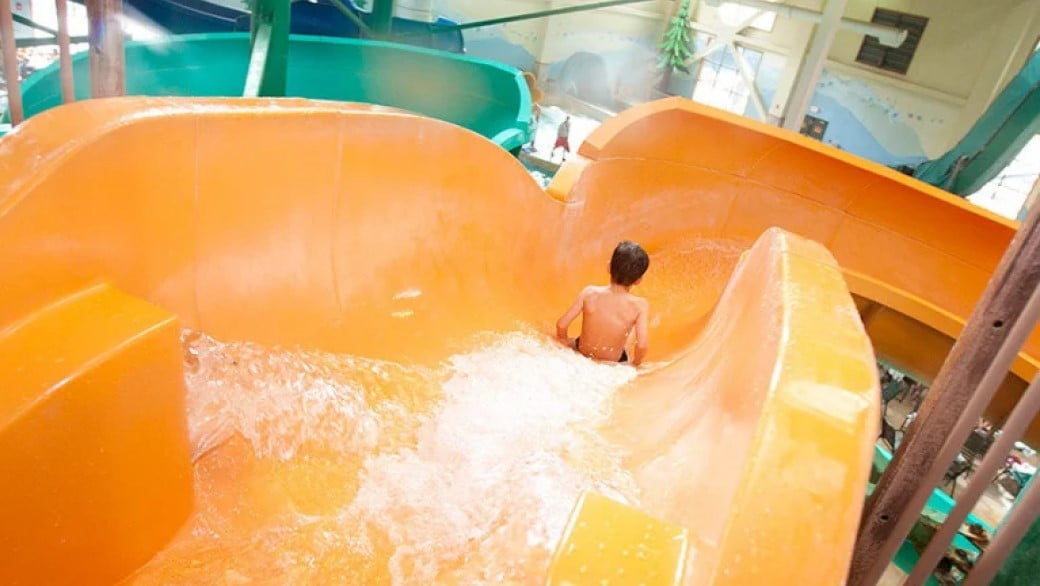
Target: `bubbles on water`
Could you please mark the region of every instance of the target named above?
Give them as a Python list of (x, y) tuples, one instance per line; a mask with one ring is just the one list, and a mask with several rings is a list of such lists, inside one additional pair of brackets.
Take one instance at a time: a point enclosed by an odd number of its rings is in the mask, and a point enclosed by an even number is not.
[[(221, 443), (236, 432), (249, 441), (258, 456), (291, 460), (304, 445), (340, 452), (361, 452), (373, 449), (378, 443), (387, 418), (402, 418), (410, 404), (405, 398), (430, 386), (428, 373), (380, 361), (313, 351), (272, 351), (255, 344), (224, 344), (196, 332), (187, 332), (182, 336), (185, 343), (189, 431), (197, 458)], [(374, 397), (387, 400), (370, 401)]]
[(621, 463), (621, 453), (598, 432), (609, 417), (615, 391), (636, 376), (632, 367), (595, 363), (538, 335), (526, 333), (483, 335), (476, 340), (478, 350), (454, 356), (436, 370), (315, 351), (269, 349), (251, 343), (223, 343), (190, 331), (184, 337), (190, 432), (196, 451), (197, 512), (181, 536), (133, 579), (138, 583), (219, 582), (450, 584), (498, 583), (513, 584), (543, 583), (552, 551), (579, 494), (587, 488), (636, 505), (639, 489)]
[(452, 358), (441, 404), (418, 430), (416, 446), (371, 459), (363, 468), (361, 488), (353, 506), (388, 534), (395, 551), (390, 561), (394, 583), (432, 583), (443, 576), (443, 560), (469, 560), (451, 572), (452, 581), (485, 580), (491, 567), (503, 572), (499, 581), (523, 583), (538, 568), (544, 568), (579, 492), (589, 488), (627, 500), (634, 500), (637, 488), (621, 466), (619, 457), (594, 429), (607, 419), (614, 390), (634, 377), (634, 369), (593, 363), (568, 350), (554, 347), (529, 335), (490, 340), (487, 349)]

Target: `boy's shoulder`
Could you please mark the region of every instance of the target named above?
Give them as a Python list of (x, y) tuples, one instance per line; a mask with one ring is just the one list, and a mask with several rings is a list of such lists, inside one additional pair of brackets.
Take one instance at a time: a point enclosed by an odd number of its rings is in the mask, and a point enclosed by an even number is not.
[(629, 295), (632, 301), (637, 304), (640, 308), (646, 310), (649, 306), (649, 301), (644, 297), (639, 296), (629, 293)]

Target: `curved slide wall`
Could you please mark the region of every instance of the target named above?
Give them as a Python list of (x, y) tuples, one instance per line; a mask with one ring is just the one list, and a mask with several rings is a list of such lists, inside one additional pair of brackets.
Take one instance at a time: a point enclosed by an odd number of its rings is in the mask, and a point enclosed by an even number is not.
[[(0, 142), (0, 284), (0, 469), (15, 470), (22, 482), (4, 484), (0, 496), (0, 557), (0, 581), (103, 582), (125, 576), (165, 545), (192, 512), (192, 479), (185, 436), (178, 324), (200, 329), (221, 339), (310, 347), (427, 364), (442, 359), (474, 332), (549, 325), (582, 283), (601, 279), (609, 251), (622, 236), (643, 241), (656, 260), (642, 289), (655, 308), (652, 360), (664, 362), (621, 391), (611, 427), (645, 489), (645, 512), (689, 529), (692, 583), (741, 584), (766, 576), (796, 583), (842, 584), (863, 499), (878, 419), (877, 385), (871, 349), (835, 262), (821, 246), (775, 229), (741, 233), (759, 243), (738, 261), (697, 236), (714, 216), (696, 203), (697, 186), (634, 190), (677, 175), (588, 167), (564, 203), (541, 191), (515, 158), (477, 135), (439, 121), (368, 107), (290, 100), (127, 99), (80, 102), (40, 114)], [(224, 484), (257, 482), (230, 472)], [(275, 490), (261, 501), (286, 498)]]
[[(934, 377), (1017, 228), (1017, 223), (989, 213), (961, 199), (889, 169), (764, 124), (675, 98), (636, 107), (606, 122), (588, 138), (548, 190), (557, 198), (599, 205), (591, 196), (606, 190), (640, 198), (642, 210), (656, 210), (671, 203), (681, 193), (682, 209), (655, 227), (662, 236), (681, 232), (709, 239), (750, 243), (766, 228), (776, 226), (824, 244), (835, 256), (857, 301), (878, 357), (927, 382)], [(998, 420), (1006, 416), (1037, 369), (1040, 337), (1034, 330), (989, 411)], [(1040, 420), (1026, 433), (1030, 441), (1040, 443)]]

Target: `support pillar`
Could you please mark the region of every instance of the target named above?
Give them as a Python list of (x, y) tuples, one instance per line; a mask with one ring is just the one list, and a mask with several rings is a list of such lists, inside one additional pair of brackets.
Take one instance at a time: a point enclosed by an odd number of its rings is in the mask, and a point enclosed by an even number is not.
[(62, 99), (63, 103), (69, 103), (75, 100), (74, 78), (71, 58), (70, 39), (68, 30), (67, 9), (67, 0), (56, 0), (56, 12), (58, 33), (59, 61), (59, 67)]
[(285, 96), (288, 64), (288, 47), (290, 23), (290, 0), (257, 0), (251, 19), (251, 55), (243, 95), (247, 97), (278, 97)]
[(8, 108), (12, 125), (16, 125), (22, 122), (24, 118), (17, 57), (17, 52), (12, 10), (10, 0), (0, 0), (0, 45), (2, 45), (2, 55), (5, 79), (8, 95)]
[(124, 38), (121, 26), (122, 8), (122, 0), (86, 0), (89, 26), (88, 31), (90, 46), (89, 53), (91, 96), (96, 98), (120, 96), (125, 95), (125, 69)]
[(372, 28), (375, 33), (381, 37), (386, 37), (391, 34), (393, 13), (394, 13), (394, 0), (373, 0), (372, 17)]
[(812, 36), (812, 26), (801, 27), (793, 43), (791, 52), (786, 55), (786, 62), (778, 80), (769, 109), (768, 116), (769, 123), (778, 126), (782, 126), (794, 85), (804, 65), (808, 46)]
[(839, 29), (848, 0), (828, 0), (823, 10), (821, 21), (816, 26), (807, 52), (797, 75), (788, 100), (783, 123), (784, 128), (798, 132), (810, 105), (835, 37)]

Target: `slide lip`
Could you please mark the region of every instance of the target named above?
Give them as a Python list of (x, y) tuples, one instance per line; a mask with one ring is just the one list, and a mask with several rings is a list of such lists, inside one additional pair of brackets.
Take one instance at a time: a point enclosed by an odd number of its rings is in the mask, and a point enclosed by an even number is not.
[[(0, 165), (0, 216), (19, 203), (31, 189), (69, 158), (116, 130), (140, 120), (179, 116), (250, 117), (274, 112), (295, 117), (305, 117), (316, 114), (368, 115), (394, 117), (422, 118), (432, 123), (456, 128), (461, 132), (484, 138), (478, 133), (451, 123), (399, 108), (366, 103), (291, 97), (267, 98), (175, 97), (116, 97), (74, 102), (42, 112), (15, 128), (0, 141), (0, 156), (35, 161), (31, 174), (22, 169), (5, 169)], [(73, 132), (57, 129), (70, 126), (69, 120), (75, 120)], [(47, 127), (42, 133), (37, 127)]]
[(592, 132), (578, 150), (579, 155), (592, 161), (610, 158), (604, 153), (619, 136), (636, 124), (660, 114), (679, 111), (715, 119), (786, 143), (795, 145), (897, 182), (970, 213), (987, 219), (1016, 231), (1019, 223), (972, 204), (963, 198), (885, 166), (824, 144), (819, 141), (778, 127), (679, 97), (670, 97), (633, 107), (607, 120)]

